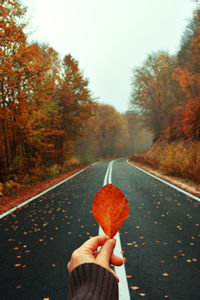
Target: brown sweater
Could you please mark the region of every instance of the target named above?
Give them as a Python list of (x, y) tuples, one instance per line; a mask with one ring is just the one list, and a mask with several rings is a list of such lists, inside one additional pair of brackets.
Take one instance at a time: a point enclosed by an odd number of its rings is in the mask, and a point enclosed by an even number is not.
[(118, 284), (116, 279), (114, 275), (106, 269), (97, 264), (91, 263), (86, 263), (77, 267), (70, 273), (69, 278), (69, 285), (68, 300), (118, 300)]

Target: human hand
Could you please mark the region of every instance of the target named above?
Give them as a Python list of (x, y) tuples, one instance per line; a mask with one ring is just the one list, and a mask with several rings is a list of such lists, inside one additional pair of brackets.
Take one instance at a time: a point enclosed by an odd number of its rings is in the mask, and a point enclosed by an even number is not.
[[(92, 238), (87, 241), (79, 248), (75, 250), (72, 254), (71, 259), (68, 264), (67, 267), (70, 274), (73, 270), (73, 269), (80, 265), (84, 263), (94, 263), (99, 265), (107, 269), (108, 270), (116, 277), (117, 281), (120, 281), (114, 271), (110, 268), (110, 264), (111, 264), (115, 266), (120, 266), (123, 264), (123, 260), (119, 257), (113, 254), (113, 251), (115, 247), (116, 241), (115, 239), (111, 239), (107, 236), (97, 236)], [(102, 247), (101, 248), (98, 252), (97, 249), (100, 245)]]

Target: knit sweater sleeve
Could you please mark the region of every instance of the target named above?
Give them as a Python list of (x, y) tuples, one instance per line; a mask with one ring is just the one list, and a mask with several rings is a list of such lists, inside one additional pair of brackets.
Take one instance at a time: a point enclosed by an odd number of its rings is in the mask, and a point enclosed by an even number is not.
[(83, 300), (81, 299), (88, 300), (101, 300), (99, 299), (106, 300), (118, 300), (118, 285), (117, 281), (115, 277), (111, 272), (97, 264), (91, 263), (85, 263), (75, 268), (69, 275), (69, 287), (68, 296), (67, 300)]

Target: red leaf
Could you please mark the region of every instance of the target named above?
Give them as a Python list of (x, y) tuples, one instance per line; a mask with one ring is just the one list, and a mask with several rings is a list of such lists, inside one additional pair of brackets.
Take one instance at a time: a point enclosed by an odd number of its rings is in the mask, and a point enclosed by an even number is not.
[(111, 238), (113, 238), (129, 214), (129, 205), (127, 200), (125, 196), (118, 188), (111, 184), (107, 184), (107, 185), (100, 189), (96, 195), (94, 199), (92, 209), (94, 217), (101, 227), (105, 233), (107, 235)]

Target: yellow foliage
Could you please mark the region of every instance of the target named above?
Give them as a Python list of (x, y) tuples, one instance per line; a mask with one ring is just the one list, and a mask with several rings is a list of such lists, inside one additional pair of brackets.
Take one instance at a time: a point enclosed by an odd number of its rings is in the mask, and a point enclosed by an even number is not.
[(61, 168), (58, 164), (54, 164), (48, 168), (46, 168), (45, 172), (48, 177), (54, 177), (59, 175), (61, 170)]
[(75, 156), (73, 157), (72, 157), (65, 161), (63, 165), (64, 169), (70, 170), (73, 169), (77, 168), (81, 166), (81, 162), (79, 158)]
[(188, 141), (182, 140), (184, 141), (177, 141), (169, 143), (166, 141), (159, 141), (153, 144), (151, 148), (145, 152), (133, 154), (130, 158), (135, 161), (147, 164), (159, 169), (163, 171), (164, 173), (180, 177), (194, 181), (200, 184), (200, 141)]

